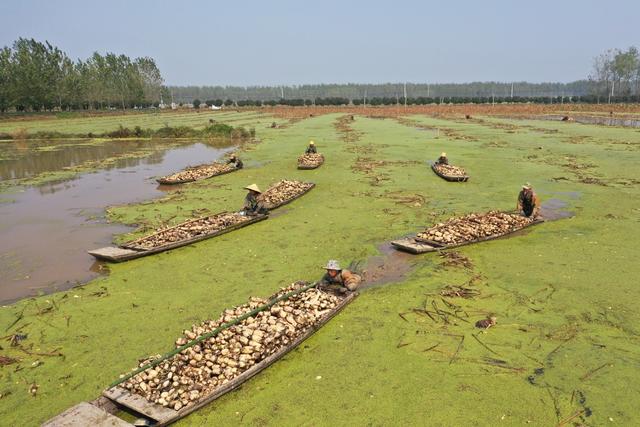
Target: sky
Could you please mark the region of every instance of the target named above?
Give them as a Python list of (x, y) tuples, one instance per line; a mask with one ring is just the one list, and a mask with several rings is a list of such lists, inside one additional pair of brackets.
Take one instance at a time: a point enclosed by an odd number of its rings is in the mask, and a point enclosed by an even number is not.
[(9, 46), (19, 37), (47, 40), (75, 59), (89, 57), (94, 51), (125, 54), (131, 57), (149, 56), (155, 59), (168, 85), (291, 85), (321, 83), (382, 83), (386, 82), (451, 83), (478, 81), (566, 82), (586, 78), (591, 70), (593, 58), (611, 48), (625, 49), (632, 45), (640, 46), (640, 1), (545, 0), (529, 1), (484, 0), (430, 1), (406, 0), (385, 1), (335, 0), (307, 1), (301, 0), (237, 1), (67, 0), (3, 0), (0, 4), (0, 46)]

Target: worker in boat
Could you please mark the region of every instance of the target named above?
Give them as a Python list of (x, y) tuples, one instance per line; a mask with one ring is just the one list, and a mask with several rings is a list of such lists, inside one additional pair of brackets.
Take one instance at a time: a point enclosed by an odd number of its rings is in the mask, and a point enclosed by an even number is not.
[(315, 145), (314, 141), (310, 141), (308, 146), (305, 152), (305, 154), (315, 154), (317, 153), (317, 149)]
[(230, 164), (234, 164), (234, 166), (238, 169), (242, 169), (243, 167), (243, 163), (234, 153), (229, 159), (227, 163)]
[(362, 280), (361, 276), (346, 269), (342, 269), (337, 260), (329, 260), (325, 268), (326, 272), (320, 281), (319, 286), (326, 289), (336, 290), (342, 293), (345, 293), (349, 291), (354, 292), (358, 287)]
[(265, 207), (260, 199), (261, 191), (255, 183), (243, 188), (249, 191), (245, 198), (244, 202), (243, 211), (242, 211), (245, 215), (252, 216), (268, 213), (268, 209)]
[(439, 164), (448, 165), (448, 161), (447, 154), (444, 152), (442, 152), (436, 163)]
[(522, 186), (522, 190), (520, 192), (518, 196), (517, 204), (517, 208), (518, 212), (522, 212), (523, 216), (536, 218), (539, 214), (540, 202), (538, 197), (534, 191), (530, 183), (527, 183)]

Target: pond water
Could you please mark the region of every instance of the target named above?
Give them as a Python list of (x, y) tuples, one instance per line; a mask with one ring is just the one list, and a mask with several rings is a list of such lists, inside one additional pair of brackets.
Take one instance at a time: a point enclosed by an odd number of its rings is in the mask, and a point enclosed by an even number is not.
[(25, 297), (69, 288), (93, 278), (106, 270), (88, 254), (87, 250), (111, 244), (113, 235), (128, 231), (126, 226), (106, 223), (105, 208), (109, 206), (137, 202), (162, 196), (167, 188), (159, 187), (154, 178), (180, 170), (187, 166), (214, 161), (235, 148), (227, 143), (216, 144), (196, 142), (154, 142), (150, 151), (149, 141), (125, 141), (100, 144), (56, 144), (10, 143), (1, 147), (0, 174), (2, 180), (34, 177), (41, 173), (58, 171), (70, 167), (100, 162), (107, 158), (114, 159), (94, 172), (81, 174), (71, 179), (23, 188), (19, 192), (3, 194), (3, 201), (0, 205), (0, 303), (9, 303)]
[[(602, 116), (571, 115), (571, 120), (578, 123), (611, 126), (627, 127), (640, 128), (640, 119), (634, 118), (608, 116), (610, 117)], [(540, 120), (562, 121), (565, 116), (561, 115), (537, 115), (535, 116), (500, 116), (509, 119)]]

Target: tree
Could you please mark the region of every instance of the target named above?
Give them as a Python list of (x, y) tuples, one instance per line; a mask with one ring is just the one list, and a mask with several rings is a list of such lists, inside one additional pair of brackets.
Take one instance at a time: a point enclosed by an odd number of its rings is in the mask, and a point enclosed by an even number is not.
[(194, 99), (196, 100), (193, 100), (193, 104), (194, 108), (198, 109), (200, 107), (201, 103), (202, 102), (198, 99)]
[(0, 49), (0, 112), (4, 112), (13, 105), (13, 96), (11, 92), (14, 86), (12, 82), (12, 76), (13, 76), (11, 60), (11, 50), (7, 47)]
[(134, 63), (141, 78), (145, 101), (146, 100), (151, 103), (155, 103), (160, 101), (160, 96), (162, 92), (163, 79), (159, 70), (153, 59), (149, 57), (143, 57), (141, 58), (137, 58)]

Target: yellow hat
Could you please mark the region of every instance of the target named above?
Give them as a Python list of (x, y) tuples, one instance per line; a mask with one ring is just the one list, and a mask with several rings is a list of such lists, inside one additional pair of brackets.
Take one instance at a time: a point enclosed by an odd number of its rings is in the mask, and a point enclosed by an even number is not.
[(310, 145), (315, 145), (314, 141), (310, 141), (309, 144)]
[(445, 157), (448, 155), (444, 152), (442, 152), (441, 155), (441, 157)]
[(257, 193), (262, 193), (262, 192), (258, 187), (256, 184), (252, 184), (245, 187), (243, 188), (252, 191), (259, 192)]
[(531, 189), (532, 187), (530, 183), (528, 182), (522, 185), (523, 190), (524, 189)]

